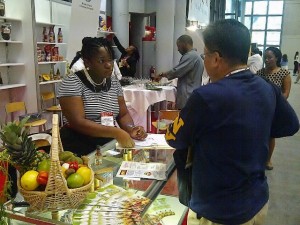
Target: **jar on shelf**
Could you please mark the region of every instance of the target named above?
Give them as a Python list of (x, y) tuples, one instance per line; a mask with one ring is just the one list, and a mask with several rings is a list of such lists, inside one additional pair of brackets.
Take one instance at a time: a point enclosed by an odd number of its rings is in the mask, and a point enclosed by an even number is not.
[(10, 40), (11, 38), (11, 24), (9, 23), (2, 23), (1, 26), (1, 36), (3, 40)]
[(42, 54), (42, 49), (39, 47), (37, 47), (37, 60), (38, 62), (42, 62), (43, 61)]
[(5, 16), (5, 1), (4, 0), (0, 0), (0, 16)]

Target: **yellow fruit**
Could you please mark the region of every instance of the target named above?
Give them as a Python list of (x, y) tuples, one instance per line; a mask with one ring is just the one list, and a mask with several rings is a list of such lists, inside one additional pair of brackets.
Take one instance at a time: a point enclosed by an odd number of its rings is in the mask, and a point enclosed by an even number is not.
[(65, 173), (67, 169), (65, 167), (61, 167), (62, 173), (65, 178), (67, 177), (66, 173)]
[(70, 175), (67, 179), (67, 184), (69, 188), (77, 188), (82, 187), (84, 183), (84, 179), (80, 174), (74, 173)]
[(50, 76), (49, 74), (42, 74), (42, 76), (45, 81), (49, 81), (51, 77)]
[(76, 173), (81, 175), (84, 179), (84, 185), (88, 184), (91, 181), (92, 175), (91, 169), (87, 167), (80, 167), (76, 172)]
[(22, 188), (23, 188), (28, 191), (31, 191), (36, 189), (39, 185), (37, 181), (37, 177), (39, 173), (37, 171), (31, 170), (29, 171), (27, 171), (21, 178), (21, 184)]

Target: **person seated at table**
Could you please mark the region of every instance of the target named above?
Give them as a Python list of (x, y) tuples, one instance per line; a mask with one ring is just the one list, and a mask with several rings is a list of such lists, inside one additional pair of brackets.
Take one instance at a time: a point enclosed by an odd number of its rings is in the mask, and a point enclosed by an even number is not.
[(119, 68), (123, 76), (131, 77), (135, 77), (136, 69), (136, 65), (140, 58), (139, 52), (137, 47), (133, 45), (131, 45), (125, 49), (121, 44), (116, 36), (114, 36), (113, 39), (118, 49), (121, 53), (121, 56), (119, 60)]
[[(80, 155), (88, 154), (96, 148), (96, 145), (102, 145), (115, 138), (122, 147), (129, 148), (134, 146), (134, 142), (131, 138), (142, 140), (147, 136), (142, 126), (135, 127), (132, 119), (126, 107), (121, 86), (119, 82), (115, 76), (111, 76), (113, 68), (113, 51), (110, 42), (104, 38), (99, 38), (85, 37), (82, 41), (81, 57), (83, 61), (84, 65), (83, 69), (65, 78), (61, 84), (58, 91), (58, 95), (63, 114), (66, 120), (64, 127), (62, 127), (60, 133), (64, 149)], [(120, 128), (114, 125), (116, 120)]]

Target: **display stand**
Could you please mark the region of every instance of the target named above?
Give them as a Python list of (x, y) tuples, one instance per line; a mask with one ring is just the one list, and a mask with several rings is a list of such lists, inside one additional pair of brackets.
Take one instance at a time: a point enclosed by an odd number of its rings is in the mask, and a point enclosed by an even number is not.
[[(155, 152), (160, 151), (159, 148), (155, 150), (147, 150), (148, 159), (151, 163), (157, 161), (166, 163), (167, 172), (166, 170), (167, 180), (123, 180), (122, 178), (114, 176), (114, 185), (126, 189), (131, 190), (138, 194), (151, 200), (151, 202), (143, 212), (144, 218), (148, 218), (147, 213), (150, 216), (155, 216), (153, 209), (152, 204), (159, 195), (160, 201), (163, 198), (166, 204), (169, 205), (168, 212), (173, 212), (165, 218), (169, 223), (166, 224), (181, 225), (182, 222), (187, 211), (187, 207), (180, 204), (176, 196), (171, 197), (167, 195), (174, 195), (177, 190), (176, 183), (176, 173), (173, 177), (175, 166), (173, 159), (173, 150), (163, 150), (165, 154), (163, 158), (156, 158)], [(63, 210), (58, 212), (34, 213), (27, 213), (25, 208), (18, 208), (12, 209), (9, 202), (5, 205), (8, 207), (7, 214), (11, 221), (9, 222), (15, 222), (12, 220), (24, 221), (35, 224), (72, 224), (72, 220), (67, 221), (61, 219), (65, 219), (75, 211)], [(116, 140), (114, 140), (101, 147), (101, 151), (104, 156), (103, 159), (103, 165), (105, 165), (114, 168), (115, 174), (119, 167), (123, 158), (110, 156), (111, 151), (115, 151), (114, 148), (116, 144)], [(93, 152), (87, 156), (89, 156), (89, 162), (94, 162), (95, 152)], [(133, 151), (133, 157), (141, 157), (140, 151)], [(154, 208), (158, 208), (156, 204)], [(148, 212), (149, 206), (151, 210)], [(161, 215), (159, 211), (157, 215)], [(86, 212), (87, 216), (90, 213)]]
[(18, 77), (22, 76), (22, 68), (19, 68), (26, 64), (22, 62), (17, 62), (18, 58), (16, 54), (20, 54), (23, 43), (20, 30), (22, 26), (22, 22), (20, 19), (8, 17), (0, 17), (0, 22), (1, 26), (5, 26), (5, 24), (11, 24), (11, 31), (9, 39), (5, 40), (0, 34), (0, 46), (1, 52), (6, 54), (1, 54), (0, 59), (0, 70), (3, 81), (3, 85), (0, 85), (0, 90), (2, 90), (20, 87), (26, 86), (26, 83), (21, 83), (21, 79), (18, 79)]

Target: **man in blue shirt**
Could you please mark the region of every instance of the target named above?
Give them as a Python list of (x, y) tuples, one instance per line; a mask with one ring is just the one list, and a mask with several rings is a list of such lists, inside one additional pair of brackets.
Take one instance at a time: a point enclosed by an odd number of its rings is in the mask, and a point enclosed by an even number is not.
[[(176, 149), (174, 156), (178, 172), (179, 188), (183, 179), (190, 187), (184, 190), (190, 190), (190, 198), (187, 204), (190, 209), (187, 223), (200, 225), (225, 224), (230, 225), (245, 224), (258, 225), (262, 224), (268, 208), (269, 191), (265, 171), (265, 164), (267, 159), (270, 136), (276, 138), (295, 134), (299, 128), (299, 121), (294, 111), (276, 86), (260, 77), (253, 74), (247, 67), (247, 61), (250, 44), (250, 37), (249, 30), (237, 20), (230, 19), (217, 21), (209, 25), (203, 33), (204, 43), (204, 64), (211, 81), (208, 85), (202, 86), (194, 91), (179, 116), (169, 128), (166, 134), (166, 139), (170, 145)], [(185, 167), (190, 167), (191, 174), (187, 174)]]

